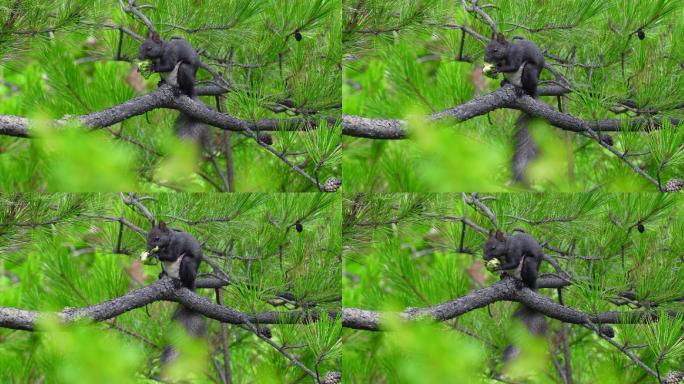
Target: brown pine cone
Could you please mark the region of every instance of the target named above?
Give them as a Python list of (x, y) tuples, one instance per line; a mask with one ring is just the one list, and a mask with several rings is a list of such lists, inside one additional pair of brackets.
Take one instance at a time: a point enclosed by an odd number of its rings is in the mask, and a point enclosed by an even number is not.
[(684, 186), (684, 180), (680, 179), (670, 179), (666, 184), (664, 188), (665, 193), (666, 192), (677, 192), (681, 191)]
[(330, 177), (322, 186), (322, 191), (325, 192), (336, 192), (342, 184), (341, 180), (336, 177)]

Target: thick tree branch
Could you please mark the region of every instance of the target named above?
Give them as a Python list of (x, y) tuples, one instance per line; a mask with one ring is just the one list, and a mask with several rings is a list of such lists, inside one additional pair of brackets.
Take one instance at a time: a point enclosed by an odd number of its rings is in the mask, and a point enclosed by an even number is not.
[[(350, 136), (375, 139), (387, 139), (394, 140), (407, 138), (408, 134), (406, 130), (406, 122), (399, 119), (368, 118), (359, 116), (349, 115), (343, 115), (343, 134)], [(447, 117), (453, 117), (462, 122), (471, 118), (488, 113), (496, 109), (506, 107), (515, 97), (514, 93), (505, 93), (502, 88), (491, 93), (483, 95), (458, 106), (436, 113), (431, 116), (432, 119), (439, 119)], [(567, 92), (565, 89), (559, 86), (541, 86), (539, 90), (540, 95), (554, 95)]]
[[(298, 311), (278, 312), (274, 311), (249, 314), (215, 304), (208, 299), (184, 288), (176, 289), (171, 279), (164, 278), (146, 287), (131, 291), (120, 297), (97, 304), (78, 308), (67, 308), (54, 314), (64, 322), (70, 322), (85, 318), (89, 318), (95, 321), (103, 321), (159, 300), (176, 301), (190, 309), (210, 318), (226, 323), (246, 325), (253, 324), (304, 324), (317, 321), (324, 315), (334, 319), (339, 315), (339, 310), (317, 311)], [(460, 298), (425, 308), (412, 308), (400, 313), (395, 314), (406, 320), (411, 320), (428, 317), (440, 321), (452, 319), (470, 311), (501, 300), (517, 301), (552, 318), (575, 324), (641, 323), (656, 320), (659, 314), (654, 311), (642, 311), (624, 312), (610, 311), (597, 314), (588, 314), (556, 303), (548, 298), (526, 288), (518, 289), (513, 279), (507, 278), (490, 286), (476, 290)], [(354, 308), (342, 308), (342, 326), (354, 329), (377, 331), (382, 329), (384, 320), (391, 314), (377, 311)], [(40, 315), (47, 314), (35, 311), (4, 307), (0, 307), (0, 327), (30, 331), (35, 330), (36, 322)], [(211, 279), (198, 280), (198, 287), (224, 285), (223, 281)], [(556, 279), (540, 279), (540, 286), (558, 286)]]
[[(84, 125), (93, 128), (107, 127), (127, 119), (147, 112), (157, 108), (163, 108), (176, 109), (202, 122), (225, 130), (240, 131), (255, 140), (257, 144), (261, 146), (317, 187), (321, 191), (329, 191), (326, 187), (299, 166), (287, 158), (286, 154), (278, 152), (275, 148), (261, 140), (256, 133), (260, 131), (295, 131), (315, 129), (318, 125), (319, 119), (304, 119), (300, 118), (282, 119), (264, 119), (253, 122), (248, 122), (232, 116), (215, 111), (202, 102), (193, 99), (185, 95), (176, 95), (173, 88), (167, 85), (163, 85), (155, 91), (135, 98), (113, 107), (81, 116), (74, 117)], [(30, 121), (25, 118), (14, 116), (0, 116), (0, 135), (6, 135), (20, 137), (31, 137), (29, 130)], [(65, 124), (73, 116), (66, 116), (56, 121), (57, 125)], [(330, 116), (327, 120), (329, 124), (334, 125), (338, 119)]]
[[(315, 311), (266, 312), (255, 314), (248, 314), (229, 308), (215, 304), (203, 296), (198, 295), (184, 288), (176, 289), (171, 279), (164, 278), (148, 286), (131, 291), (120, 297), (90, 306), (75, 308), (67, 308), (54, 314), (62, 321), (68, 323), (84, 318), (89, 318), (95, 321), (103, 321), (160, 300), (176, 301), (189, 308), (208, 317), (225, 323), (238, 324), (244, 324), (248, 322), (256, 324), (289, 324), (306, 323), (317, 321), (323, 313), (333, 318), (337, 315), (337, 311), (324, 312)], [(48, 315), (49, 313), (5, 307), (0, 307), (0, 327), (31, 331), (35, 330), (36, 322), (41, 315)], [(221, 284), (219, 280), (209, 279), (198, 280), (198, 286), (217, 285)]]
[[(141, 115), (158, 108), (176, 109), (193, 117), (200, 121), (225, 130), (236, 131), (273, 131), (284, 130), (289, 131), (313, 129), (317, 127), (317, 120), (297, 118), (285, 119), (263, 119), (252, 122), (248, 122), (211, 109), (203, 103), (193, 100), (185, 95), (175, 96), (173, 88), (167, 85), (162, 85), (158, 89), (107, 109), (80, 116), (66, 116), (56, 122), (63, 125), (69, 118), (76, 118), (85, 126), (93, 128), (101, 128), (110, 126), (135, 116)], [(29, 124), (29, 119), (17, 116), (0, 115), (0, 135), (23, 137), (30, 137)], [(201, 91), (205, 94), (219, 91), (220, 87), (207, 87)], [(328, 118), (329, 122), (334, 123), (336, 118)]]
[[(59, 312), (54, 314), (64, 322), (71, 322), (85, 317), (90, 318), (96, 321), (101, 321), (109, 319), (131, 310), (151, 303), (155, 301), (160, 300), (167, 296), (167, 292), (173, 290), (173, 286), (170, 279), (163, 279), (148, 286), (135, 290), (131, 291), (120, 297), (97, 304), (89, 306), (77, 308), (66, 308)], [(36, 322), (41, 314), (48, 314), (35, 311), (4, 307), (0, 307), (0, 327), (22, 330), (35, 330)]]
[[(435, 120), (450, 117), (462, 122), (500, 108), (509, 108), (521, 110), (533, 116), (545, 119), (552, 125), (564, 130), (579, 133), (587, 132), (587, 127), (595, 131), (605, 132), (624, 131), (648, 131), (660, 128), (665, 120), (669, 121), (672, 125), (678, 125), (682, 119), (674, 118), (635, 118), (630, 120), (608, 119), (593, 121), (587, 121), (571, 115), (557, 111), (544, 103), (527, 96), (523, 97), (517, 97), (512, 86), (505, 86), (485, 95), (478, 97), (452, 108), (432, 114), (431, 118)], [(343, 135), (375, 139), (404, 139), (408, 137), (405, 121), (398, 119), (369, 118), (351, 115), (343, 115)], [(540, 95), (555, 93), (555, 88), (540, 87)]]
[[(658, 312), (652, 311), (642, 311), (624, 312), (610, 311), (597, 314), (588, 314), (556, 303), (546, 297), (526, 288), (518, 289), (513, 279), (508, 278), (484, 288), (476, 290), (460, 298), (425, 308), (411, 308), (399, 313), (385, 313), (378, 311), (350, 308), (343, 308), (343, 326), (348, 328), (375, 331), (382, 330), (384, 321), (391, 315), (398, 316), (405, 320), (413, 320), (421, 318), (431, 318), (437, 321), (447, 321), (478, 308), (503, 300), (519, 302), (549, 317), (557, 319), (567, 323), (586, 325), (591, 323), (602, 324), (622, 324), (643, 323), (647, 321), (652, 321), (658, 318)], [(540, 278), (540, 287), (543, 282)], [(668, 314), (675, 315), (674, 311)]]
[[(549, 105), (526, 95), (517, 98), (513, 86), (507, 85), (491, 93), (476, 98), (458, 106), (432, 114), (431, 119), (441, 119), (447, 117), (452, 117), (461, 122), (489, 112), (499, 108), (509, 108), (518, 109), (532, 116), (543, 118), (550, 124), (561, 129), (585, 135), (592, 138), (627, 165), (635, 172), (657, 187), (662, 191), (663, 187), (658, 180), (644, 171), (630, 160), (627, 153), (622, 153), (604, 140), (597, 132), (614, 131), (639, 131), (646, 132), (661, 128), (664, 120), (666, 119), (673, 125), (678, 125), (682, 120), (675, 118), (655, 118), (650, 119), (638, 118), (624, 121), (613, 119), (594, 121), (586, 121), (572, 115), (554, 110)], [(370, 138), (393, 139), (401, 139), (406, 138), (405, 122), (400, 120), (384, 119), (373, 119), (356, 116), (344, 115), (343, 120), (343, 133), (354, 136)]]

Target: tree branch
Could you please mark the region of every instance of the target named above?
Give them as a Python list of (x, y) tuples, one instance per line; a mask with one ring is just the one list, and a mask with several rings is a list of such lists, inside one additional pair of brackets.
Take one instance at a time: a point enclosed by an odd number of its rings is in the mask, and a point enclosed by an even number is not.
[[(517, 289), (513, 279), (507, 278), (490, 286), (473, 291), (466, 295), (456, 299), (432, 306), (423, 308), (411, 308), (399, 313), (384, 313), (379, 311), (350, 308), (343, 308), (343, 326), (348, 328), (375, 331), (383, 330), (383, 322), (391, 315), (399, 316), (402, 320), (414, 320), (422, 318), (431, 318), (437, 321), (444, 321), (452, 319), (475, 309), (483, 307), (498, 301), (517, 301), (549, 317), (568, 323), (585, 325), (590, 323), (605, 324), (625, 324), (642, 323), (656, 320), (659, 315), (657, 311), (639, 311), (627, 312), (609, 311), (597, 314), (589, 314), (555, 303), (547, 297), (539, 294), (527, 288)], [(540, 279), (540, 288), (548, 283)], [(677, 312), (671, 311), (668, 315), (675, 315)]]
[[(595, 131), (605, 132), (624, 131), (642, 131), (646, 132), (661, 128), (664, 121), (668, 121), (673, 125), (678, 125), (682, 119), (674, 118), (659, 118), (655, 117), (648, 119), (641, 117), (628, 120), (608, 119), (593, 121), (587, 121), (571, 115), (554, 110), (546, 104), (527, 96), (517, 97), (514, 92), (512, 86), (505, 86), (485, 95), (478, 97), (452, 108), (432, 114), (430, 118), (434, 120), (450, 117), (462, 122), (500, 108), (507, 108), (518, 109), (531, 115), (545, 119), (552, 125), (564, 130), (579, 133), (587, 132), (587, 127)], [(351, 115), (343, 115), (343, 134), (350, 136), (375, 139), (404, 139), (408, 137), (405, 121), (398, 119), (369, 118)], [(554, 90), (540, 87), (540, 95), (546, 95)]]
[[(238, 324), (256, 323), (261, 324), (299, 324), (317, 321), (322, 315), (326, 314), (334, 319), (339, 311), (313, 311), (265, 312), (249, 315), (237, 310), (214, 304), (208, 299), (185, 288), (175, 289), (172, 279), (164, 278), (148, 286), (128, 292), (122, 296), (98, 304), (76, 308), (66, 308), (59, 312), (42, 312), (6, 307), (0, 307), (0, 327), (21, 330), (34, 331), (39, 316), (53, 314), (66, 323), (73, 322), (79, 319), (89, 318), (95, 321), (103, 321), (160, 300), (177, 301), (184, 306), (205, 316), (225, 323)], [(213, 284), (224, 284), (218, 280), (208, 279), (198, 281), (197, 287)]]
[[(135, 116), (143, 114), (157, 108), (165, 108), (176, 109), (199, 121), (225, 130), (240, 131), (256, 141), (256, 143), (271, 153), (300, 175), (316, 186), (319, 191), (328, 190), (313, 177), (300, 167), (288, 159), (285, 154), (280, 153), (270, 145), (262, 141), (255, 132), (264, 131), (302, 131), (316, 128), (319, 120), (315, 119), (292, 118), (288, 119), (262, 119), (252, 123), (213, 110), (201, 101), (194, 100), (186, 95), (175, 95), (172, 86), (162, 85), (155, 91), (135, 98), (113, 107), (81, 116), (76, 117), (83, 125), (93, 128), (100, 128), (109, 126)], [(6, 135), (20, 137), (31, 137), (29, 130), (30, 121), (22, 117), (0, 115), (0, 135)], [(74, 117), (66, 116), (56, 121), (56, 125), (62, 125)], [(337, 119), (332, 116), (326, 119), (330, 125), (335, 124)]]
[[(251, 123), (210, 109), (206, 104), (192, 99), (184, 95), (176, 96), (172, 87), (167, 85), (163, 85), (157, 89), (147, 94), (142, 95), (110, 108), (80, 116), (65, 116), (55, 122), (60, 126), (73, 118), (79, 120), (83, 125), (93, 128), (101, 128), (110, 126), (132, 117), (144, 114), (158, 108), (176, 109), (198, 120), (224, 130), (237, 131), (291, 131), (315, 129), (318, 123), (317, 119), (292, 118), (288, 119), (262, 119)], [(32, 137), (29, 130), (30, 120), (24, 117), (5, 115), (0, 115), (0, 135), (20, 137)], [(219, 92), (219, 87), (207, 87), (202, 89), (205, 93)], [(333, 118), (328, 118), (329, 123), (335, 123), (337, 119)]]

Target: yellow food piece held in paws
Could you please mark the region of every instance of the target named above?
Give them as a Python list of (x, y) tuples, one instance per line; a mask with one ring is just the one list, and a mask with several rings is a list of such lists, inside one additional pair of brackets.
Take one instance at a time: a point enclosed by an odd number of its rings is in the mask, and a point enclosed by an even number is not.
[(485, 263), (485, 267), (491, 272), (493, 272), (497, 266), (498, 267), (500, 265), (500, 261), (497, 259), (491, 259)]
[(141, 74), (143, 78), (147, 79), (148, 78), (152, 75), (152, 68), (153, 64), (151, 60), (147, 60), (138, 63), (138, 70)]
[(142, 252), (140, 256), (140, 259), (144, 265), (156, 265), (158, 261), (159, 260), (155, 257), (150, 258), (150, 254), (152, 254), (158, 251), (159, 247), (158, 246), (148, 251), (147, 250)]
[(496, 79), (498, 77), (498, 73), (494, 64), (490, 63), (484, 63), (483, 72), (484, 75), (490, 78)]

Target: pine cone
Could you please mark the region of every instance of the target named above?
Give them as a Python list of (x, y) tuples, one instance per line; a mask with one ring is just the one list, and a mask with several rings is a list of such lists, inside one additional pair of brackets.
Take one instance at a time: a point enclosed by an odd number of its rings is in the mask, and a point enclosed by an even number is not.
[(684, 186), (684, 180), (680, 179), (670, 179), (666, 184), (664, 190), (666, 192), (677, 192), (681, 191)]
[(272, 334), (271, 329), (267, 326), (261, 325), (257, 325), (256, 327), (259, 334), (269, 339), (273, 338), (272, 337)]
[(678, 371), (670, 371), (665, 378), (663, 382), (665, 384), (679, 384), (683, 382), (684, 382), (684, 372)]
[(342, 381), (342, 376), (340, 372), (334, 371), (329, 371), (324, 377), (322, 381), (323, 384), (340, 384)]
[(273, 145), (273, 139), (271, 135), (267, 133), (259, 133), (258, 136), (258, 140), (268, 145)]
[(327, 192), (336, 192), (342, 184), (341, 180), (336, 177), (330, 177), (322, 186), (322, 191)]

